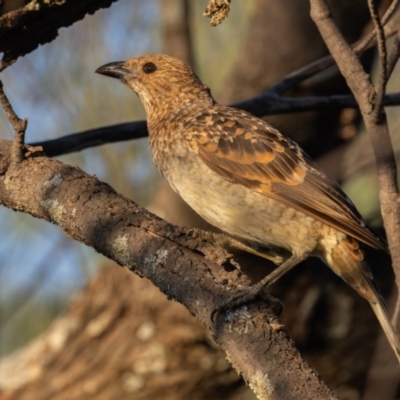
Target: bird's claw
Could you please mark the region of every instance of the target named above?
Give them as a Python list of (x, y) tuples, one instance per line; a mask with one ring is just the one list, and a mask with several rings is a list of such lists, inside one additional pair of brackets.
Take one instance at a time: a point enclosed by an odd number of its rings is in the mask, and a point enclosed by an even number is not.
[(222, 305), (213, 310), (211, 314), (211, 322), (215, 324), (220, 314), (224, 314), (228, 311), (232, 311), (232, 310), (252, 301), (258, 297), (272, 306), (275, 314), (280, 315), (283, 309), (283, 305), (281, 301), (265, 292), (263, 288), (259, 288), (255, 285), (247, 291), (231, 297), (231, 298)]

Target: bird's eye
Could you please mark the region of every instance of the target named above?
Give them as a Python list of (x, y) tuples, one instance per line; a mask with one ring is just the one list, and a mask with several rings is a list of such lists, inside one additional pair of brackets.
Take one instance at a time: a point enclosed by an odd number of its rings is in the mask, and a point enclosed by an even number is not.
[(154, 64), (155, 63), (149, 62), (145, 64), (144, 64), (142, 69), (144, 73), (149, 74), (155, 72), (157, 69), (156, 65)]

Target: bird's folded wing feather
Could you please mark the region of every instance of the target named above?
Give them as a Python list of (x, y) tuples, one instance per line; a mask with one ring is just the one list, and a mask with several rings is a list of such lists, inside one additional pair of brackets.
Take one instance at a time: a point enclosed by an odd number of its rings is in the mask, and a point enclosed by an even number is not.
[[(209, 168), (231, 182), (238, 183), (294, 208), (375, 248), (386, 249), (384, 241), (378, 238), (366, 225), (353, 204), (336, 183), (327, 177), (300, 148), (297, 144), (286, 138), (265, 122), (239, 110), (223, 107), (214, 112), (202, 112), (193, 119), (187, 138), (193, 149)], [(203, 133), (201, 126), (206, 126), (207, 135)]]

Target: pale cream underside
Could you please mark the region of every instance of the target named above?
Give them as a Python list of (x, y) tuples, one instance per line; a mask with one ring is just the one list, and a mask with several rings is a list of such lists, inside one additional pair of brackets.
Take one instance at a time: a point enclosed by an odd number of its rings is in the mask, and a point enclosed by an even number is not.
[[(325, 259), (326, 250), (334, 247), (345, 235), (315, 219), (294, 209), (277, 202), (262, 194), (253, 191), (239, 184), (231, 183), (211, 170), (194, 154), (184, 155), (185, 160), (178, 160), (180, 167), (175, 168), (170, 164), (177, 162), (175, 158), (169, 160), (168, 168), (164, 169), (164, 175), (176, 192), (199, 214), (211, 224), (232, 235), (267, 246), (275, 246), (284, 248), (295, 254), (312, 253)], [(320, 249), (325, 249), (324, 254), (320, 254)], [(325, 260), (330, 264), (329, 260)]]

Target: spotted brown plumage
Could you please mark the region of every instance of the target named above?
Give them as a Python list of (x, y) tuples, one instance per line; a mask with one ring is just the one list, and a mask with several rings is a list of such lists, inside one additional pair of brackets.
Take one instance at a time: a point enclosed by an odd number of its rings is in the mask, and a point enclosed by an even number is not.
[(309, 256), (318, 256), (361, 295), (369, 301), (383, 328), (396, 355), (400, 362), (400, 338), (392, 324), (384, 303), (374, 283), (372, 275), (365, 261), (361, 243), (386, 251), (386, 244), (369, 229), (352, 203), (336, 183), (328, 178), (300, 147), (264, 121), (246, 112), (217, 104), (208, 89), (185, 63), (168, 56), (157, 54), (150, 54), (127, 61), (110, 63), (99, 68), (96, 72), (120, 79), (138, 95), (146, 109), (149, 132), (149, 141), (154, 163), (161, 173), (188, 204), (206, 220), (227, 233), (257, 248), (284, 248), (293, 254), (268, 276), (237, 298), (230, 300), (230, 304), (236, 306), (255, 297), (263, 287), (274, 282), (287, 271)]
[(326, 177), (296, 143), (285, 137), (265, 122), (242, 111), (216, 105), (214, 113), (204, 110), (188, 127), (188, 132), (193, 127), (200, 131), (201, 124), (208, 121), (208, 134), (190, 134), (189, 142), (194, 150), (208, 167), (232, 182), (239, 183), (253, 190), (268, 196), (315, 218), (375, 248), (386, 249), (385, 244), (372, 232), (368, 229), (354, 205), (335, 182)]

